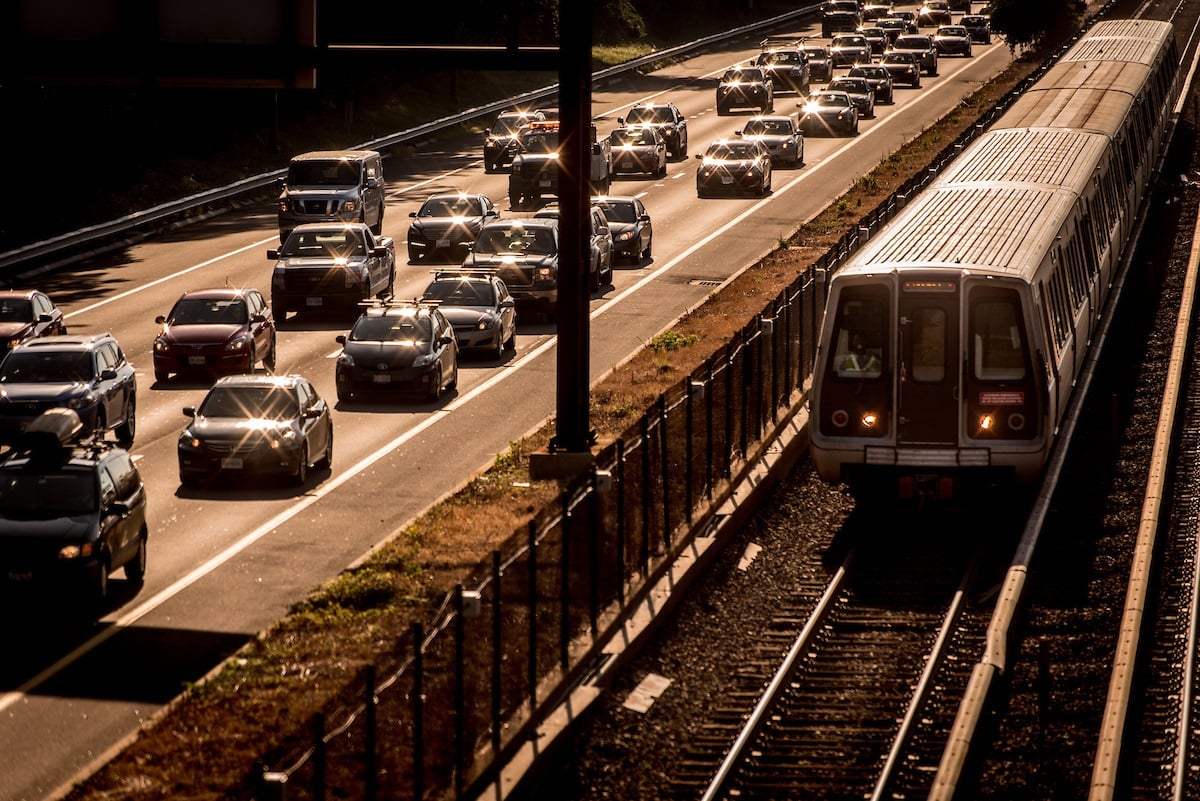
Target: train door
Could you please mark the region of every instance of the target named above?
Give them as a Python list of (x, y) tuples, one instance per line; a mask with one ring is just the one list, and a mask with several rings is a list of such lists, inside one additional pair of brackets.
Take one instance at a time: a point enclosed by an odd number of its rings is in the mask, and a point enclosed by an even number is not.
[(952, 447), (958, 444), (959, 418), (959, 324), (960, 292), (957, 280), (913, 278), (902, 280), (898, 312), (898, 385), (897, 444), (903, 446), (939, 446)]

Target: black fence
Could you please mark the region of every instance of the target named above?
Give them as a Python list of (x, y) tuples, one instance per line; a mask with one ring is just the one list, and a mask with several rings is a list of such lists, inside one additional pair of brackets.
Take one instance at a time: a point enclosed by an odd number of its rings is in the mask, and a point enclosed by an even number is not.
[(933, 159), (931, 165), (872, 210), (696, 372), (663, 395), (624, 435), (599, 454), (591, 471), (564, 491), (555, 507), (543, 510), (522, 534), (523, 545), (508, 555), (496, 552), (480, 572), (488, 577), (473, 588), (457, 587), (429, 626), (415, 626), (397, 645), (395, 665), (369, 668), (345, 700), (312, 721), (311, 729), (266, 759), (264, 772), (249, 778), (243, 796), (264, 799), (387, 798), (476, 797), (501, 781), (501, 767), (537, 737), (538, 728), (591, 666), (595, 647), (618, 622), (620, 611), (645, 594), (678, 553), (686, 549), (715, 504), (723, 499), (780, 418), (804, 400), (825, 301), (825, 276), (835, 271), (995, 119), (1064, 51), (1065, 47)]

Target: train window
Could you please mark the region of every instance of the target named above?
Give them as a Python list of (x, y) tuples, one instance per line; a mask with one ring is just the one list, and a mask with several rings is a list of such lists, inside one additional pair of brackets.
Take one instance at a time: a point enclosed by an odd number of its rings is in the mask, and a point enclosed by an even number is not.
[(922, 308), (913, 310), (911, 332), (912, 348), (910, 377), (914, 382), (938, 382), (944, 380), (946, 373), (946, 339), (947, 327), (945, 311), (939, 308)]
[(831, 366), (835, 375), (844, 378), (864, 379), (881, 377), (883, 370), (884, 344), (886, 340), (886, 290), (853, 287), (845, 289), (840, 295), (834, 331), (834, 351)]
[(1000, 296), (988, 291), (988, 295), (977, 300), (971, 306), (970, 330), (971, 352), (971, 367), (974, 377), (981, 381), (1018, 381), (1026, 378), (1027, 364), (1019, 302), (1014, 292), (1005, 292)]

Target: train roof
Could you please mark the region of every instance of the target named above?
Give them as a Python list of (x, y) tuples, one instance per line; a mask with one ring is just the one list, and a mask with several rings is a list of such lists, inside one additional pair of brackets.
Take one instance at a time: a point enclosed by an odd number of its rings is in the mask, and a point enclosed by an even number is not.
[(912, 267), (952, 267), (980, 273), (1032, 279), (1078, 196), (1085, 190), (1108, 143), (1105, 136), (1087, 132), (1041, 129), (990, 131), (973, 144), (893, 222), (862, 248), (842, 270), (848, 274), (877, 273)]
[(1098, 22), (1064, 54), (1059, 63), (1078, 61), (1125, 61), (1151, 65), (1160, 51), (1162, 42), (1173, 35), (1173, 26), (1168, 22), (1152, 20), (1119, 19)]
[(1025, 92), (995, 124), (994, 128), (1049, 127), (1082, 129), (1114, 136), (1118, 132), (1135, 99), (1145, 85), (1149, 71), (1144, 65), (1122, 62), (1074, 62), (1067, 64), (1060, 63), (1050, 70), (1034, 89)]

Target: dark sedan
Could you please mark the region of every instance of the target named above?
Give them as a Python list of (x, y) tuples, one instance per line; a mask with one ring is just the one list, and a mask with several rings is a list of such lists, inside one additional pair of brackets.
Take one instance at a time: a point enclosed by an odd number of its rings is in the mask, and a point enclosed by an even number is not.
[(451, 193), (434, 195), (425, 200), (420, 209), (409, 214), (413, 221), (407, 231), (408, 262), (432, 261), (439, 256), (450, 263), (460, 263), (485, 223), (500, 216), (500, 211), (487, 195), (475, 193)]
[(870, 62), (872, 55), (871, 45), (864, 36), (857, 34), (844, 34), (835, 36), (831, 42), (830, 49), (831, 62), (833, 67), (848, 67), (858, 63)]
[(865, 78), (840, 77), (831, 82), (827, 87), (827, 91), (838, 91), (847, 93), (858, 110), (860, 119), (875, 117), (875, 95), (870, 83)]
[(25, 340), (43, 336), (67, 333), (62, 314), (48, 296), (38, 290), (0, 290), (0, 338), (4, 343), (2, 352), (11, 349)]
[(857, 135), (859, 115), (857, 108), (849, 94), (841, 91), (820, 91), (811, 95), (804, 107), (800, 122), (802, 132), (806, 135), (835, 135), (852, 136)]
[(407, 392), (418, 392), (431, 401), (437, 401), (443, 389), (455, 389), (458, 379), (458, 346), (452, 325), (435, 305), (421, 302), (385, 302), (366, 309), (347, 334), (336, 337), (343, 349), (336, 362), (335, 379), (338, 401), (346, 401), (358, 395)]
[(757, 67), (731, 67), (723, 74), (716, 90), (716, 107), (718, 115), (728, 114), (733, 108), (755, 108), (764, 113), (774, 110), (774, 98), (773, 85), (770, 79), (762, 69)]
[(618, 127), (610, 134), (609, 139), (612, 151), (612, 176), (634, 174), (661, 178), (666, 176), (668, 156), (666, 143), (658, 129), (651, 126)]
[(503, 358), (505, 352), (515, 350), (515, 336), (517, 324), (515, 302), (503, 281), (491, 273), (473, 273), (457, 270), (437, 273), (421, 295), (421, 301), (436, 303), (452, 326), (461, 352), (475, 351), (498, 359)]
[(290, 476), (296, 484), (306, 484), (311, 466), (331, 466), (333, 442), (333, 425), (328, 406), (308, 381), (300, 376), (239, 375), (222, 378), (209, 391), (198, 408), (187, 406), (182, 412), (193, 420), (180, 436), (177, 447), (181, 484), (188, 485), (222, 476), (242, 477), (257, 474), (281, 473)]
[(894, 104), (894, 88), (891, 75), (886, 68), (878, 64), (855, 65), (848, 73), (847, 77), (864, 79), (869, 83), (874, 93), (876, 103)]
[(933, 37), (933, 41), (938, 54), (948, 56), (954, 55), (968, 57), (972, 57), (972, 39), (967, 29), (961, 25), (945, 25), (939, 27)]
[(795, 119), (789, 115), (777, 115), (775, 116), (757, 116), (747, 121), (739, 135), (748, 140), (758, 141), (765, 145), (773, 161), (791, 168), (799, 167), (803, 163), (804, 155), (804, 140)]
[(934, 27), (952, 23), (951, 11), (948, 4), (945, 0), (926, 0), (917, 13), (917, 24), (922, 27)]
[(965, 15), (960, 18), (959, 24), (966, 28), (973, 43), (990, 44), (992, 36), (991, 31), (990, 21), (988, 17), (983, 15)]
[(606, 217), (613, 240), (613, 260), (623, 258), (636, 263), (644, 258), (649, 259), (652, 254), (652, 241), (653, 231), (651, 219), (641, 199), (631, 196), (601, 196), (592, 199), (592, 204), (600, 208)]
[(931, 36), (919, 34), (902, 35), (896, 39), (892, 47), (885, 55), (892, 53), (909, 53), (915, 56), (918, 63), (928, 76), (934, 76), (938, 75), (938, 53)]
[(894, 84), (901, 83), (916, 88), (921, 88), (921, 66), (916, 56), (911, 53), (885, 53), (881, 58), (879, 63), (890, 75)]
[(701, 163), (697, 175), (697, 195), (702, 198), (719, 192), (732, 193), (751, 193), (761, 196), (771, 191), (771, 156), (765, 145), (756, 141), (736, 139), (718, 141), (711, 144), (705, 154), (695, 156)]
[(808, 61), (810, 80), (826, 82), (832, 78), (832, 64), (828, 49), (823, 45), (804, 45), (802, 49)]
[(257, 289), (214, 288), (188, 291), (177, 300), (167, 316), (159, 315), (154, 321), (162, 327), (153, 344), (154, 373), (156, 381), (165, 383), (172, 374), (222, 374), (253, 371), (260, 360), (269, 371), (276, 365), (276, 327), (266, 302)]

